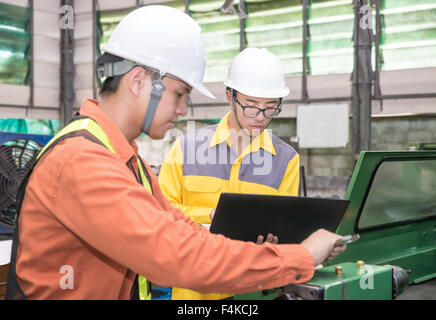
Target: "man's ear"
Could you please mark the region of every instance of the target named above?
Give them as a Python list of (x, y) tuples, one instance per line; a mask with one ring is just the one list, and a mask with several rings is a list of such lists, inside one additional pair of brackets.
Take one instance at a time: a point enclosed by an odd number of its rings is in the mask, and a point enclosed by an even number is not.
[(145, 69), (139, 66), (135, 67), (130, 71), (126, 74), (126, 79), (128, 88), (131, 93), (136, 96), (139, 96), (141, 91), (145, 86), (149, 86), (151, 85), (150, 80), (150, 76), (146, 71)]

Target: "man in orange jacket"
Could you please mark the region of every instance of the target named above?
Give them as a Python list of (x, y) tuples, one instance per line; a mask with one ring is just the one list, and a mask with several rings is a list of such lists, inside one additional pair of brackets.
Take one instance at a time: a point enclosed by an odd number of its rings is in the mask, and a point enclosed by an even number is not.
[[(300, 244), (291, 245), (257, 244), (231, 240), (221, 235), (214, 235), (188, 218), (166, 200), (151, 169), (139, 158), (137, 147), (133, 140), (143, 132), (156, 139), (160, 139), (186, 111), (187, 96), (193, 88), (212, 96), (202, 84), (205, 62), (205, 55), (199, 27), (191, 18), (178, 10), (163, 6), (146, 6), (132, 12), (123, 19), (112, 34), (104, 55), (97, 61), (103, 66), (101, 71), (107, 78), (101, 89), (102, 101), (85, 100), (75, 121), (65, 127), (44, 149), (22, 189), (14, 235), (6, 298), (11, 299), (126, 299), (138, 297), (137, 274), (150, 281), (165, 286), (177, 286), (203, 292), (248, 292), (308, 281), (312, 278), (315, 266), (345, 250), (345, 246), (335, 247), (335, 241), (341, 236), (322, 230), (317, 231)], [(150, 296), (146, 289), (145, 298)]]

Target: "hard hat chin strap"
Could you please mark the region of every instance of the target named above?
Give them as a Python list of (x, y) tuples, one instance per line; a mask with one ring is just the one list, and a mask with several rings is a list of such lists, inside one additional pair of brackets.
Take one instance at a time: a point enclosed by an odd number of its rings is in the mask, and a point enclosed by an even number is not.
[(232, 107), (235, 117), (237, 124), (240, 130), (242, 130), (245, 134), (245, 131), (241, 125), (239, 121), (236, 109), (235, 99), (236, 97), (236, 90), (232, 89), (231, 88), (232, 96)]
[(162, 80), (164, 73), (161, 73), (159, 80), (153, 80), (152, 85), (152, 90), (150, 95), (150, 99), (144, 119), (141, 128), (142, 132), (148, 135), (151, 128), (152, 124), (157, 108), (159, 102), (162, 96), (163, 92), (166, 88)]
[(150, 95), (150, 99), (144, 119), (141, 128), (142, 132), (146, 133), (148, 136), (151, 127), (158, 104), (166, 87), (161, 79), (166, 75), (165, 72), (160, 72), (152, 68), (144, 66), (128, 60), (124, 59), (125, 60), (114, 62), (106, 63), (98, 68), (99, 77), (107, 76), (105, 77), (111, 77), (125, 74), (134, 68), (134, 67), (139, 66), (149, 70), (153, 72), (159, 72), (159, 79), (153, 80), (153, 76), (151, 73), (152, 85), (152, 90)]

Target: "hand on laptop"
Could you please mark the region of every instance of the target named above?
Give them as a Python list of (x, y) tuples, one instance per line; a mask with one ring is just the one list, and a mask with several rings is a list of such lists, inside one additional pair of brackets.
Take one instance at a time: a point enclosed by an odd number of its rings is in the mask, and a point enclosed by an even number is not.
[[(265, 241), (273, 244), (277, 244), (278, 242), (278, 237), (270, 233), (269, 233)], [(260, 244), (264, 243), (264, 237), (263, 235), (259, 235), (257, 239), (256, 244)]]
[(316, 266), (324, 262), (332, 259), (345, 250), (347, 246), (346, 245), (336, 246), (334, 245), (337, 240), (342, 238), (342, 236), (337, 234), (332, 233), (323, 229), (319, 229), (313, 233), (306, 239), (301, 243), (313, 256), (314, 264)]

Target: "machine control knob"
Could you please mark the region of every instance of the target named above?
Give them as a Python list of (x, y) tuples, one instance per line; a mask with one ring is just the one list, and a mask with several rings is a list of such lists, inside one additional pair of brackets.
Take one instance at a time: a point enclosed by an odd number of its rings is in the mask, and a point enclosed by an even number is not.
[(343, 272), (342, 266), (336, 266), (335, 269), (335, 273), (338, 275), (342, 275), (342, 270)]
[(364, 271), (364, 265), (365, 265), (364, 261), (360, 260), (358, 262), (357, 260), (357, 264), (356, 262), (357, 266), (358, 274), (362, 274)]

